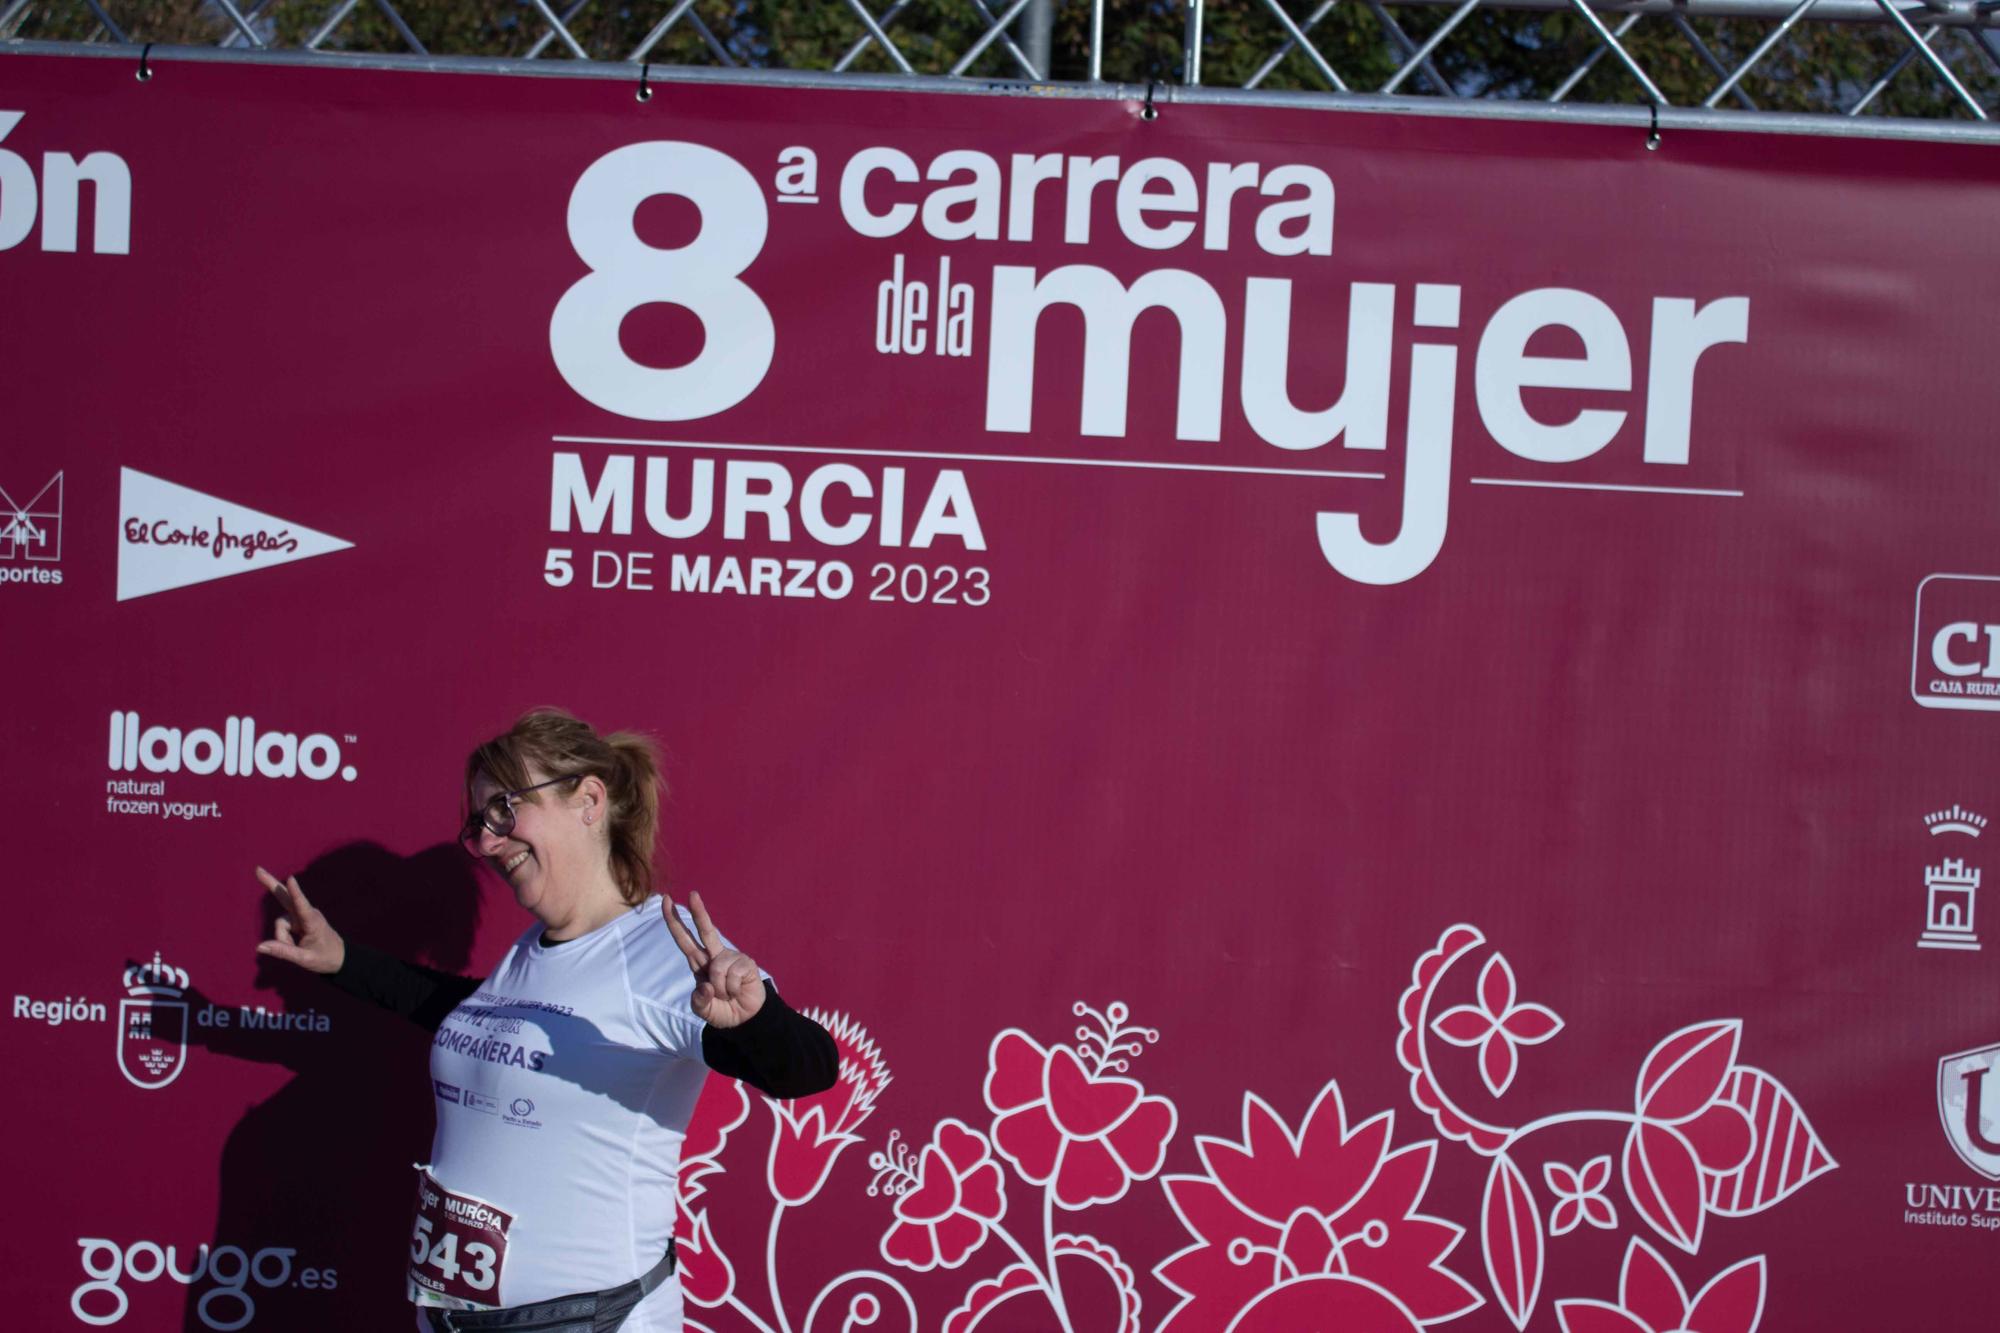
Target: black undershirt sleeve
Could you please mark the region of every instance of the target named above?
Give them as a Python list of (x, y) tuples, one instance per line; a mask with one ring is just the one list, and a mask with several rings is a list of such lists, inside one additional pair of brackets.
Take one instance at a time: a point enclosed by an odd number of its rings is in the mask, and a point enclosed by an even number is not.
[(819, 1023), (787, 1006), (774, 984), (765, 981), (765, 1002), (750, 1020), (729, 1030), (705, 1025), (702, 1034), (703, 1061), (711, 1070), (740, 1080), (774, 1098), (789, 1099), (811, 1095), (833, 1086), (839, 1071), (839, 1052), (830, 1034)]
[(456, 1006), (476, 992), (481, 979), (456, 975), (401, 960), (350, 940), (345, 942), (345, 956), (341, 968), (327, 978), (343, 991), (377, 1004), (415, 1022), (428, 1031), (435, 1031)]

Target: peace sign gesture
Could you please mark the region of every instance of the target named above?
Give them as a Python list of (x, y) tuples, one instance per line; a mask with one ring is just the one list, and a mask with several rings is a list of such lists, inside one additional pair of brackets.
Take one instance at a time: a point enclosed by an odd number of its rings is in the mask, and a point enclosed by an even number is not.
[(756, 964), (747, 955), (728, 947), (707, 913), (699, 893), (690, 894), (690, 908), (699, 938), (691, 934), (682, 922), (671, 898), (662, 894), (662, 913), (669, 930), (687, 961), (696, 981), (691, 1004), (694, 1013), (714, 1028), (725, 1029), (739, 1026), (755, 1015), (765, 1002), (765, 986)]
[(344, 960), (345, 951), (343, 938), (331, 926), (324, 915), (308, 901), (295, 875), (281, 882), (260, 866), (254, 870), (259, 880), (277, 899), (282, 912), (274, 922), (273, 937), (257, 945), (257, 953), (287, 961), (315, 973), (330, 974), (339, 970)]

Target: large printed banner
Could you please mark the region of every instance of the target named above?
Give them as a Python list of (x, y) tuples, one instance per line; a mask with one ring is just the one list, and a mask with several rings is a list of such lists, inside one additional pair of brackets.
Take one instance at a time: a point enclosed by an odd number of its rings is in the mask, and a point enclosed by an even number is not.
[(535, 1153), (535, 1072), (505, 1104), (467, 1106), (426, 1079), (426, 1035), (253, 953), (271, 917), (251, 867), (296, 873), (343, 933), (459, 972), (485, 969), (530, 920), (455, 844), (463, 753), (542, 703), (662, 741), (673, 879), (837, 1034), (846, 1065), (835, 1090), (787, 1107), (712, 1079), (683, 1157), (677, 1226), (692, 1326), (718, 1333), (1506, 1329), (1617, 1333), (1990, 1328), (2000, 1213), (2000, 937), (1980, 903), (2000, 806), (2000, 573), (1994, 460), (1995, 158), (1965, 147), (1625, 129), (1065, 98), (665, 85), (260, 66), (0, 57), (0, 625), (6, 629), (6, 1249), (21, 1328), (348, 1330), (401, 1327), (414, 1175), (438, 1114), (500, 1115)]

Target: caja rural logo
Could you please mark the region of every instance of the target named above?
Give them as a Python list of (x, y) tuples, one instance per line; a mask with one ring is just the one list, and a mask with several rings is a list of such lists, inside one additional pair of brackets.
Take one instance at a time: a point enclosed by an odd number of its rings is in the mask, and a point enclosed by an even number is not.
[[(838, 166), (837, 211), (853, 241), (839, 260), (879, 263), (880, 289), (844, 313), (850, 325), (812, 328), (815, 344), (872, 347), (984, 404), (983, 419), (922, 421), (922, 435), (1027, 436), (1035, 427), (1038, 338), (1058, 307), (1082, 315), (1080, 435), (1125, 438), (1137, 322), (1162, 310), (1177, 326), (1173, 443), (1222, 444), (1232, 405), (1257, 443), (1281, 453), (1203, 450), (1150, 460), (1000, 452), (952, 453), (830, 447), (811, 440), (716, 443), (558, 435), (556, 444), (648, 449), (646, 519), (663, 537), (700, 534), (720, 507), (724, 540), (743, 540), (754, 517), (772, 542), (792, 541), (792, 496), (808, 534), (827, 546), (856, 541), (875, 520), (882, 546), (902, 545), (902, 468), (828, 464), (796, 487), (786, 464), (713, 456), (723, 451), (1144, 468), (1385, 482), (1393, 379), (1408, 374), (1400, 523), (1393, 539), (1370, 540), (1354, 510), (1318, 511), (1312, 522), (1322, 557), (1345, 577), (1378, 586), (1412, 580), (1437, 558), (1447, 529), (1462, 349), (1470, 361), (1478, 421), (1502, 475), (1470, 477), (1474, 484), (1728, 497), (1733, 463), (1709, 456), (1694, 470), (1697, 376), (1709, 382), (1750, 338), (1750, 297), (1716, 290), (1611, 301), (1576, 287), (1538, 287), (1477, 304), (1456, 281), (1348, 282), (1344, 317), (1321, 285), (1333, 259), (1336, 183), (1313, 164), (989, 153), (955, 147), (920, 163), (904, 149), (884, 143), (855, 150)], [(742, 161), (701, 143), (665, 140), (629, 144), (598, 158), (578, 178), (568, 203), (567, 238), (585, 270), (553, 308), (548, 339), (556, 370), (591, 405), (636, 421), (678, 424), (716, 416), (751, 398), (769, 376), (780, 335), (771, 309), (744, 275), (763, 252), (774, 221), (764, 188)], [(556, 452), (552, 531), (599, 531), (609, 511), (630, 527), (633, 454), (602, 455), (595, 489), (577, 479), (587, 454)], [(664, 368), (636, 361), (620, 340), (625, 316), (647, 303), (681, 306), (702, 324), (702, 351), (686, 364)], [(965, 474), (944, 469), (918, 522), (985, 549)], [(701, 219), (694, 239), (673, 249), (648, 244), (635, 225), (640, 205), (661, 194), (689, 200)], [(810, 207), (820, 205), (818, 151), (804, 143), (782, 149), (771, 168), (771, 200)], [(1340, 387), (1294, 391), (1290, 369), (1331, 320), (1346, 327)], [(1263, 272), (1235, 286), (1152, 256), (1178, 250), (1204, 256), (1253, 255)], [(1533, 465), (1574, 465), (1598, 456), (1622, 436), (1617, 475), (1553, 476)], [(910, 274), (902, 246), (947, 247), (935, 284)], [(1047, 267), (1003, 261), (1053, 242), (1080, 247), (1079, 261)], [(1339, 442), (1348, 471), (1269, 466)], [(693, 450), (677, 516), (665, 507), (668, 458)], [(1538, 414), (1528, 404), (1553, 389), (1589, 405)], [(1725, 403), (1705, 401), (1700, 421), (1709, 433), (1732, 429)], [(813, 519), (818, 496), (839, 489), (841, 520)], [(1295, 304), (1295, 284), (1319, 278)], [(726, 503), (712, 503), (719, 470)]]
[(1913, 700), (1927, 708), (2000, 712), (2000, 576), (1936, 573), (1924, 578), (1917, 589), (1910, 689)]

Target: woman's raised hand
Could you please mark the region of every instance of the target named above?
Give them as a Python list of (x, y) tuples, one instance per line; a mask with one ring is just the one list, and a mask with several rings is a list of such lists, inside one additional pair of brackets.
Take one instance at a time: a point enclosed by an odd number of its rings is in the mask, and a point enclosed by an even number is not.
[(680, 919), (672, 899), (662, 894), (662, 912), (669, 930), (691, 968), (696, 981), (691, 1006), (696, 1015), (717, 1029), (733, 1028), (747, 1021), (763, 1007), (766, 989), (755, 962), (746, 955), (727, 946), (709, 916), (698, 893), (690, 895), (690, 909), (699, 937), (690, 933)]
[(345, 948), (343, 939), (330, 925), (325, 916), (308, 902), (295, 876), (281, 882), (261, 867), (255, 867), (258, 880), (278, 899), (281, 911), (274, 924), (273, 937), (256, 945), (258, 953), (289, 962), (315, 973), (330, 974), (338, 971), (344, 962)]

